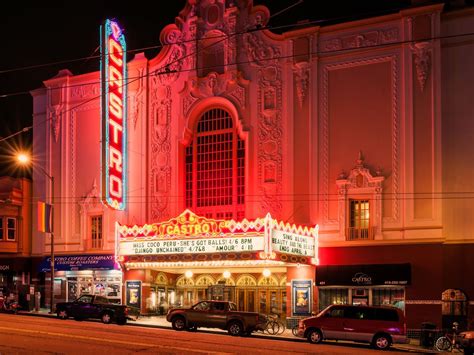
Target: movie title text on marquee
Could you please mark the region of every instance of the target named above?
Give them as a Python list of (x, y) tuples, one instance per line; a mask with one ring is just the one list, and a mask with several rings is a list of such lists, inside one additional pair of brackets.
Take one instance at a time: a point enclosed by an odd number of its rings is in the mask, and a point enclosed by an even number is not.
[(315, 241), (313, 237), (297, 235), (297, 234), (290, 233), (277, 230), (272, 230), (271, 242), (272, 244), (272, 249), (277, 252), (288, 254), (303, 256), (315, 257)]
[(119, 255), (148, 255), (171, 254), (200, 253), (216, 253), (239, 252), (244, 252), (261, 251), (264, 247), (264, 242), (263, 237), (244, 237), (242, 238), (219, 238), (197, 239), (173, 240), (159, 240), (137, 241), (121, 241), (119, 245)]

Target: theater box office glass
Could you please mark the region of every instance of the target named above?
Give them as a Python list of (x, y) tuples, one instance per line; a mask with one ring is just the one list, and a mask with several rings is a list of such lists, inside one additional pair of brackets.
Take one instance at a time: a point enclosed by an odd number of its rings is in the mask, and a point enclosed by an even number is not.
[[(236, 302), (240, 310), (268, 313), (278, 313), (283, 317), (291, 316), (306, 309), (306, 313), (310, 314), (313, 308), (314, 268), (318, 259), (318, 227), (308, 227), (291, 225), (276, 221), (269, 214), (264, 218), (238, 221), (209, 219), (195, 214), (189, 210), (185, 210), (182, 214), (165, 222), (138, 226), (132, 226), (116, 224), (116, 256), (124, 272), (124, 282), (131, 281), (138, 285), (137, 281), (141, 281), (139, 294), (141, 295), (140, 308), (143, 313), (164, 312), (168, 306), (188, 306), (204, 299), (222, 299)], [(291, 303), (292, 295), (292, 280), (310, 280), (305, 302), (309, 302), (308, 307), (295, 310), (296, 302)], [(301, 288), (303, 283), (296, 283), (297, 287)]]

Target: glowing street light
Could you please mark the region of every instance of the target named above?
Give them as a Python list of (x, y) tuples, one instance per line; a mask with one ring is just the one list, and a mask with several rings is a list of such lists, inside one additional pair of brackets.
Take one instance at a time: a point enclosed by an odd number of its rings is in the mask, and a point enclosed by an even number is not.
[[(51, 315), (54, 311), (54, 280), (55, 270), (54, 265), (55, 261), (54, 254), (54, 235), (53, 231), (54, 221), (54, 177), (49, 174), (40, 166), (35, 165), (32, 167), (36, 167), (40, 170), (50, 179), (51, 185), (51, 208), (52, 212), (50, 232), (51, 238), (51, 247), (50, 251), (51, 263), (51, 272), (50, 293), (51, 297), (50, 308)], [(21, 165), (25, 166), (30, 164), (33, 165), (32, 160), (28, 154), (23, 152), (21, 152), (16, 155), (17, 160)]]

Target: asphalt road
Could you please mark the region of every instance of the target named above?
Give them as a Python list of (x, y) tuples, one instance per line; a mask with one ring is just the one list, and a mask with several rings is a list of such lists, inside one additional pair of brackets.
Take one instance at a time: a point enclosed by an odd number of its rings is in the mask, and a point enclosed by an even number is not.
[[(84, 354), (89, 355), (96, 354), (107, 355), (139, 353), (143, 354), (291, 354), (380, 354), (380, 351), (372, 350), (367, 345), (351, 344), (327, 344), (313, 345), (308, 343), (283, 340), (261, 339), (253, 337), (232, 337), (226, 334), (215, 334), (203, 332), (177, 332), (173, 330), (132, 326), (107, 325), (97, 322), (66, 320), (6, 314), (0, 314), (0, 355), (21, 354)], [(408, 353), (391, 350), (388, 354), (399, 354)]]

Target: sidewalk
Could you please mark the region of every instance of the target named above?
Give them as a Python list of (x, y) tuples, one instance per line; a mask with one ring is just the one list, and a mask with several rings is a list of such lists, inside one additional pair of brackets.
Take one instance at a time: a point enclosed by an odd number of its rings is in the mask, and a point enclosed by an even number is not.
[[(132, 326), (139, 326), (155, 328), (171, 329), (171, 324), (165, 320), (165, 316), (141, 316), (136, 320), (127, 322), (127, 325)], [(427, 349), (419, 345), (419, 340), (415, 339), (410, 339), (410, 344), (397, 344), (393, 345), (393, 348), (402, 351), (418, 353), (432, 353), (430, 354), (439, 353), (435, 350)], [(252, 337), (261, 338), (269, 338), (277, 340), (300, 342), (304, 342), (307, 340), (293, 336), (291, 329), (286, 329), (282, 335), (271, 335), (259, 332), (252, 333)], [(38, 311), (19, 311), (18, 314), (24, 315), (56, 318), (56, 314), (50, 314), (48, 309), (41, 309)], [(214, 328), (201, 328), (199, 331), (218, 334), (226, 334), (228, 331)]]

